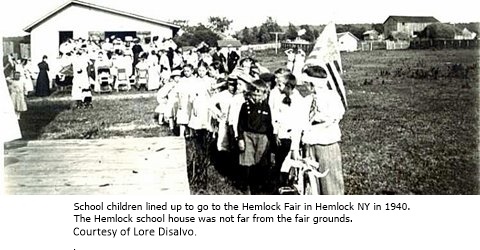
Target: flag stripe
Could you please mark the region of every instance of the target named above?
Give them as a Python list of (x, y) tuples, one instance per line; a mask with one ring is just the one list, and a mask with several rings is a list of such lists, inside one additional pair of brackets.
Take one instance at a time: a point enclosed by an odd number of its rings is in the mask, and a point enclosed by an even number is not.
[(332, 79), (335, 85), (337, 92), (339, 95), (341, 99), (343, 105), (345, 109), (346, 111), (347, 109), (346, 101), (341, 89), (340, 88), (339, 84), (331, 66), (330, 63), (326, 63), (327, 68)]

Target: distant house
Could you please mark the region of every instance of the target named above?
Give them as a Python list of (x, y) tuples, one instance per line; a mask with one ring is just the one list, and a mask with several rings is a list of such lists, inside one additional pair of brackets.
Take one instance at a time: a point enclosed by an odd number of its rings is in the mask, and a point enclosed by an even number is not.
[(437, 19), (431, 16), (389, 16), (383, 24), (384, 28), (384, 33), (387, 38), (393, 34), (400, 32), (408, 34), (411, 37), (415, 37), (417, 33), (421, 31), (430, 24), (439, 22)]
[(345, 51), (350, 52), (358, 50), (358, 45), (359, 39), (351, 33), (349, 32), (345, 32), (341, 33), (338, 33), (337, 36), (339, 48), (340, 51)]
[(464, 28), (461, 33), (462, 34), (455, 34), (455, 38), (453, 39), (460, 40), (467, 40), (476, 39), (474, 38), (478, 35), (474, 32), (469, 31), (467, 28)]
[(239, 40), (231, 38), (227, 39), (223, 39), (218, 41), (218, 47), (222, 48), (227, 47), (231, 47), (238, 48), (242, 46), (241, 42)]
[(365, 31), (362, 35), (363, 35), (363, 40), (370, 41), (375, 40), (379, 40), (379, 32), (378, 32), (375, 30), (367, 30), (369, 31)]
[(102, 39), (114, 35), (119, 38), (124, 38), (128, 36), (143, 38), (157, 36), (161, 39), (166, 38), (171, 38), (179, 31), (180, 27), (174, 24), (130, 13), (75, 0), (73, 0), (64, 4), (28, 26), (23, 30), (31, 34), (31, 58), (34, 63), (41, 61), (43, 55), (47, 55), (51, 61), (59, 55), (59, 45), (70, 38), (79, 38), (88, 39), (92, 37), (99, 37)]

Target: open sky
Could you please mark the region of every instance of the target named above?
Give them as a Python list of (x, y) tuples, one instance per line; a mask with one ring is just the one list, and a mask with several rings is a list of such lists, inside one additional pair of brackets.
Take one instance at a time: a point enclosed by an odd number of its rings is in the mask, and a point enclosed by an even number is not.
[[(233, 21), (232, 28), (237, 31), (246, 26), (251, 27), (263, 23), (269, 15), (281, 25), (286, 25), (290, 22), (296, 25), (307, 24), (315, 25), (328, 23), (330, 21), (340, 24), (357, 23), (383, 23), (389, 15), (410, 15), (433, 16), (442, 22), (480, 22), (480, 15), (476, 7), (475, 1), (465, 0), (448, 1), (447, 3), (413, 0), (384, 1), (372, 0), (338, 0), (322, 1), (318, 0), (272, 1), (248, 0), (225, 1), (213, 0), (163, 0), (159, 1), (151, 0), (84, 0), (91, 3), (166, 21), (178, 19), (188, 20), (191, 25), (201, 22), (206, 24), (209, 16), (225, 16)], [(24, 34), (22, 29), (69, 0), (50, 0), (46, 1), (30, 0), (7, 0), (1, 2), (0, 31), (7, 36)]]

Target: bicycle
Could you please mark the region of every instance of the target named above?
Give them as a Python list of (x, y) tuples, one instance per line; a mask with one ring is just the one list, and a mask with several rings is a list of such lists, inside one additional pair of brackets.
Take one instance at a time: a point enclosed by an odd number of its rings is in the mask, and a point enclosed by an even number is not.
[(285, 173), (289, 173), (289, 180), (290, 186), (284, 187), (279, 188), (279, 193), (283, 195), (287, 194), (310, 195), (321, 195), (321, 190), (319, 180), (321, 178), (323, 178), (328, 175), (329, 171), (328, 169), (323, 173), (318, 171), (317, 167), (318, 163), (312, 159), (304, 158), (300, 160), (293, 160), (288, 155), (282, 166), (281, 171)]

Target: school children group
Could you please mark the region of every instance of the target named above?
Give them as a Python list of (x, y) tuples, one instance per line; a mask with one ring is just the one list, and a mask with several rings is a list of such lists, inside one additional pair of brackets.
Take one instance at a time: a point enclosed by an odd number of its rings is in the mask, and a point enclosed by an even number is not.
[[(216, 152), (211, 155), (213, 162), (220, 164), (225, 168), (241, 169), (235, 173), (241, 188), (247, 193), (275, 194), (279, 188), (288, 184), (288, 174), (280, 172), (280, 168), (287, 157), (297, 160), (303, 157), (311, 158), (320, 163), (319, 172), (329, 170), (329, 174), (320, 181), (322, 194), (343, 194), (344, 190), (340, 148), (339, 144), (341, 137), (339, 123), (345, 111), (337, 93), (327, 83), (327, 73), (321, 66), (307, 65), (295, 75), (288, 68), (280, 68), (272, 74), (252, 58), (247, 57), (240, 60), (238, 65), (229, 72), (220, 60), (209, 64), (201, 60), (197, 65), (187, 64), (180, 70), (172, 71), (170, 81), (160, 88), (157, 95), (158, 105), (156, 109), (161, 124), (168, 124), (170, 129), (178, 131), (180, 136), (193, 139), (198, 143), (206, 144), (211, 143), (215, 145)], [(205, 152), (195, 152), (209, 154), (205, 146)]]

